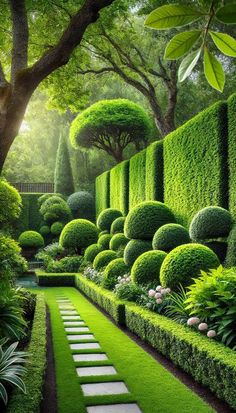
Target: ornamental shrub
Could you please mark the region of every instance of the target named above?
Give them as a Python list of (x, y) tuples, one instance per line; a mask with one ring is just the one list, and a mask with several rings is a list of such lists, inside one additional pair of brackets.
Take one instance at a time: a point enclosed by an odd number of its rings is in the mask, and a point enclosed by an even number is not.
[(22, 233), (21, 234), (18, 239), (19, 245), (23, 248), (40, 248), (44, 246), (44, 240), (41, 234), (35, 231), (26, 231)]
[(161, 269), (160, 280), (162, 287), (168, 287), (174, 290), (178, 289), (180, 284), (184, 287), (188, 286), (193, 282), (193, 278), (199, 277), (201, 270), (206, 271), (218, 267), (220, 263), (218, 258), (214, 252), (207, 247), (203, 245), (199, 244), (186, 244), (177, 247), (171, 251), (165, 259), (163, 263)]
[(125, 248), (124, 253), (124, 260), (127, 265), (131, 267), (139, 256), (141, 255), (145, 252), (152, 250), (152, 245), (151, 241), (143, 240), (138, 240), (134, 239), (129, 241)]
[(198, 241), (217, 238), (222, 237), (228, 237), (229, 233), (232, 229), (233, 221), (230, 212), (225, 209), (218, 206), (209, 206), (201, 210), (194, 216), (190, 225), (190, 236), (193, 241)]
[(110, 241), (109, 248), (112, 250), (117, 251), (121, 248), (126, 246), (129, 241), (129, 239), (122, 233), (116, 233), (118, 234), (113, 235)]
[(124, 229), (125, 217), (120, 217), (116, 218), (112, 223), (111, 228), (111, 234), (122, 233), (124, 232)]
[(63, 199), (59, 196), (55, 195), (51, 195), (50, 197), (43, 202), (40, 208), (40, 213), (43, 215), (49, 211), (51, 206), (57, 204), (62, 204), (62, 205), (66, 203), (64, 199)]
[(138, 302), (139, 301), (142, 294), (144, 294), (144, 290), (139, 286), (133, 283), (134, 282), (130, 282), (128, 283), (123, 283), (118, 285), (115, 290), (116, 296), (121, 300), (136, 302)]
[(83, 261), (82, 256), (68, 256), (70, 257), (65, 257), (60, 260), (56, 261), (53, 261), (53, 260), (49, 262), (47, 268), (47, 272), (52, 273), (74, 273), (79, 272), (82, 261)]
[(51, 233), (56, 236), (60, 235), (65, 225), (65, 224), (59, 221), (54, 222), (51, 226)]
[(106, 250), (99, 253), (98, 254), (95, 258), (93, 264), (94, 269), (98, 271), (107, 266), (111, 261), (116, 259), (117, 257), (116, 253), (114, 251)]
[(96, 243), (98, 238), (98, 231), (95, 225), (91, 222), (87, 220), (83, 219), (76, 219), (68, 223), (63, 229), (60, 235), (59, 243), (62, 247), (70, 249), (80, 253), (82, 249), (87, 247), (92, 244)]
[(67, 137), (62, 133), (60, 137), (56, 157), (56, 161), (54, 177), (55, 191), (66, 195), (70, 195), (74, 192), (74, 188), (73, 175), (71, 166), (69, 150), (68, 151)]
[(63, 200), (63, 203), (59, 204), (53, 204), (48, 207), (47, 212), (43, 215), (44, 219), (48, 224), (52, 224), (54, 222), (58, 221), (66, 223), (70, 221), (72, 217), (71, 212), (67, 204)]
[(105, 235), (100, 236), (98, 240), (98, 245), (104, 250), (108, 250), (109, 248), (109, 244), (112, 237), (112, 235), (108, 234), (103, 234)]
[(93, 197), (89, 192), (85, 191), (81, 191), (74, 193), (68, 197), (67, 203), (71, 210), (74, 218), (82, 218), (90, 220), (93, 220), (95, 216), (95, 202)]
[(160, 202), (156, 201), (146, 201), (139, 204), (132, 209), (128, 214), (125, 223), (124, 230), (125, 234), (128, 238), (139, 239), (144, 239), (151, 240), (156, 232), (162, 225), (175, 222), (175, 218), (173, 214), (169, 208), (164, 204)]
[(50, 234), (50, 227), (46, 225), (43, 225), (40, 229), (39, 231), (42, 236), (44, 237)]
[(166, 224), (164, 225), (158, 229), (154, 235), (152, 245), (154, 250), (162, 250), (166, 252), (170, 252), (173, 249), (180, 245), (190, 243), (191, 241), (190, 239), (188, 230), (182, 226), (178, 224)]
[(59, 193), (48, 193), (41, 195), (38, 199), (38, 204), (40, 208), (42, 204), (47, 200), (53, 196), (56, 196), (61, 198), (65, 200), (66, 198), (65, 196)]
[(8, 282), (14, 275), (16, 275), (17, 270), (16, 269), (18, 260), (20, 256), (21, 249), (16, 241), (9, 237), (1, 233), (0, 234), (0, 274), (1, 294), (3, 294), (4, 287), (9, 287)]
[(122, 258), (118, 258), (113, 260), (106, 266), (106, 267), (102, 281), (102, 286), (107, 289), (109, 290), (113, 290), (118, 281), (118, 277), (125, 275), (129, 270), (129, 267), (127, 266)]
[(131, 273), (131, 278), (133, 282), (139, 285), (150, 285), (154, 287), (160, 282), (160, 272), (161, 266), (164, 260), (167, 255), (164, 251), (148, 251), (139, 256), (135, 262), (132, 268)]
[(106, 234), (109, 234), (109, 231), (105, 230), (103, 231), (101, 231), (98, 236), (99, 236), (99, 239), (102, 235)]
[(97, 244), (93, 244), (89, 246), (88, 246), (85, 251), (84, 256), (85, 261), (88, 262), (92, 263), (97, 255), (103, 250), (101, 246)]
[(97, 225), (100, 230), (106, 230), (110, 232), (111, 226), (114, 220), (117, 218), (122, 216), (122, 213), (118, 210), (111, 208), (107, 208), (100, 213), (97, 220)]
[(21, 211), (22, 203), (21, 197), (18, 191), (4, 180), (0, 179), (0, 228), (4, 225), (9, 224), (13, 221), (19, 217)]

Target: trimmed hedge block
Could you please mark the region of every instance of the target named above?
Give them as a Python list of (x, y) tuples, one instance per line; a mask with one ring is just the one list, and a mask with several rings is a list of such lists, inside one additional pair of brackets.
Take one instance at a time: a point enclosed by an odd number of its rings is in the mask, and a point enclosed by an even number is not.
[(236, 94), (233, 94), (228, 100), (228, 156), (229, 178), (228, 188), (229, 192), (229, 209), (235, 218), (236, 216), (236, 182), (235, 178), (236, 174)]
[(146, 200), (155, 200), (163, 202), (164, 195), (163, 180), (163, 167), (164, 169), (163, 160), (163, 141), (157, 141), (147, 147), (146, 152)]
[(96, 198), (96, 216), (97, 216), (105, 209), (109, 208), (110, 206), (110, 173), (111, 172), (107, 171), (97, 177), (96, 180), (95, 184)]
[(143, 150), (137, 154), (130, 159), (129, 178), (129, 211), (136, 205), (145, 200), (146, 175), (146, 150)]
[(110, 207), (120, 210), (125, 216), (128, 212), (129, 206), (129, 161), (125, 160), (110, 170)]
[(74, 286), (75, 284), (75, 275), (77, 274), (57, 273), (46, 273), (40, 270), (36, 270), (36, 275), (39, 287), (40, 286), (45, 286), (49, 287), (60, 286)]
[(44, 194), (40, 193), (21, 193), (22, 203), (23, 205), (21, 213), (18, 221), (16, 225), (16, 235), (18, 235), (23, 232), (27, 230), (34, 230), (39, 232), (43, 220), (41, 215), (39, 211), (38, 198)]

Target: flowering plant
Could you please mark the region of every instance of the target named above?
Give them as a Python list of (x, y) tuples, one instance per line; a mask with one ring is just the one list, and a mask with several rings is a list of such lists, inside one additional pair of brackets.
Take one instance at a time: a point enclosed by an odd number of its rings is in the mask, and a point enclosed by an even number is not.
[(102, 281), (103, 275), (103, 273), (95, 270), (93, 267), (89, 266), (84, 269), (83, 276), (91, 281), (93, 281), (95, 284), (100, 285)]

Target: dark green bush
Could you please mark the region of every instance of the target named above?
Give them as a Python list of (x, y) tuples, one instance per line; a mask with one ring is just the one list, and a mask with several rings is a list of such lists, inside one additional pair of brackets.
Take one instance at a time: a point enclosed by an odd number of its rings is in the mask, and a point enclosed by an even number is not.
[(228, 246), (226, 258), (226, 262), (225, 263), (227, 267), (231, 267), (236, 266), (236, 225), (234, 224), (232, 229), (229, 235), (228, 240)]
[(123, 276), (128, 273), (129, 269), (129, 267), (127, 266), (122, 258), (117, 258), (113, 260), (106, 266), (106, 267), (102, 281), (102, 286), (107, 289), (112, 290), (114, 289), (116, 284), (117, 284), (118, 278), (119, 276)]
[(41, 205), (40, 209), (40, 213), (43, 215), (49, 211), (51, 206), (56, 204), (63, 205), (66, 203), (64, 199), (63, 200), (60, 196), (54, 195), (50, 195)]
[(75, 274), (55, 273), (44, 273), (37, 271), (36, 273), (38, 281), (38, 285), (40, 286), (51, 287), (55, 287), (59, 286), (63, 287), (68, 286), (74, 287), (75, 283)]
[(74, 186), (72, 170), (71, 166), (69, 150), (68, 149), (67, 138), (66, 134), (62, 133), (60, 137), (56, 157), (55, 173), (54, 174), (55, 191), (67, 195), (71, 195), (74, 191)]
[(118, 210), (111, 208), (107, 208), (100, 213), (97, 220), (97, 225), (99, 229), (103, 231), (104, 230), (110, 231), (111, 227), (112, 224), (115, 219), (122, 216), (122, 213)]
[(193, 218), (190, 225), (190, 236), (192, 240), (197, 242), (202, 240), (213, 239), (221, 237), (228, 237), (229, 233), (232, 229), (233, 221), (230, 212), (223, 208), (216, 206), (210, 206), (204, 208), (197, 213)]
[(66, 198), (65, 196), (59, 193), (48, 193), (44, 194), (40, 196), (39, 196), (37, 201), (40, 208), (42, 205), (42, 204), (50, 198), (54, 196), (56, 196), (61, 198), (65, 200)]
[(96, 214), (97, 216), (104, 210), (110, 207), (110, 173), (111, 172), (107, 171), (97, 177), (95, 187), (96, 185)]
[(114, 251), (106, 250), (99, 253), (98, 254), (95, 258), (93, 264), (95, 270), (100, 270), (108, 265), (111, 261), (116, 259), (117, 257), (116, 253)]
[(144, 239), (151, 240), (158, 228), (165, 224), (175, 222), (175, 218), (173, 214), (169, 208), (164, 204), (160, 202), (156, 201), (147, 201), (141, 203), (133, 208), (128, 214), (125, 223), (125, 234), (128, 238), (139, 239)]
[(109, 247), (111, 250), (118, 251), (121, 247), (125, 248), (125, 247), (129, 241), (129, 239), (122, 233), (115, 233), (117, 234), (113, 235), (110, 241)]
[(56, 236), (60, 235), (65, 225), (65, 224), (59, 221), (54, 222), (51, 226), (51, 233)]
[(67, 203), (71, 210), (74, 218), (82, 218), (90, 220), (93, 220), (95, 217), (95, 202), (93, 197), (89, 192), (85, 191), (80, 191), (74, 193), (68, 197)]
[(162, 250), (166, 252), (170, 252), (173, 249), (180, 245), (190, 243), (191, 241), (190, 239), (188, 230), (182, 226), (178, 224), (166, 224), (164, 225), (158, 229), (154, 235), (152, 245), (154, 250)]
[(153, 143), (147, 147), (146, 152), (146, 200), (155, 200), (163, 202), (164, 196), (163, 173), (164, 166), (163, 163), (163, 140), (160, 140)]
[(131, 267), (134, 263), (137, 258), (145, 252), (152, 250), (152, 245), (151, 241), (143, 240), (139, 240), (133, 239), (128, 242), (128, 243), (125, 248), (124, 253), (124, 259), (125, 263)]
[(47, 212), (43, 215), (45, 222), (51, 224), (54, 222), (58, 221), (66, 223), (70, 221), (72, 217), (71, 212), (66, 202), (64, 202), (60, 204), (53, 204), (49, 206), (48, 205)]
[(105, 250), (109, 249), (109, 244), (112, 237), (113, 236), (109, 234), (105, 234), (100, 236), (99, 235), (98, 244), (103, 250)]
[(50, 227), (46, 225), (42, 225), (44, 226), (40, 227), (40, 231), (39, 229), (40, 234), (44, 237), (50, 234)]
[(98, 231), (95, 225), (91, 222), (87, 220), (81, 219), (76, 219), (68, 223), (63, 229), (61, 233), (59, 243), (62, 247), (75, 250), (75, 251), (80, 253), (82, 249), (87, 247), (92, 244), (97, 242), (98, 236)]
[(98, 254), (98, 253), (102, 251), (102, 247), (100, 245), (96, 244), (91, 244), (91, 245), (87, 247), (84, 254), (84, 258), (86, 262), (88, 262), (93, 263), (93, 262), (95, 258)]
[(44, 246), (44, 240), (42, 236), (42, 235), (35, 231), (24, 231), (20, 236), (18, 240), (19, 244), (22, 248), (40, 248)]
[[(126, 161), (121, 162), (110, 170), (110, 207), (115, 208), (119, 210), (124, 214), (128, 214), (129, 198), (129, 160), (124, 160)], [(118, 232), (123, 232), (123, 229), (120, 228)]]
[(115, 291), (117, 297), (122, 300), (129, 301), (137, 302), (140, 298), (143, 293), (144, 293), (143, 289), (139, 286), (133, 283), (134, 282), (130, 282), (128, 283), (123, 283), (118, 286)]
[(19, 217), (21, 211), (22, 203), (21, 197), (17, 190), (12, 186), (9, 184), (4, 180), (0, 179), (0, 227), (4, 226), (2, 225), (10, 224), (14, 221)]
[(142, 202), (146, 199), (145, 193), (146, 189), (146, 148), (132, 157), (129, 162), (129, 210), (130, 210)]
[(164, 251), (148, 251), (139, 256), (133, 265), (131, 272), (131, 278), (134, 283), (140, 285), (151, 285), (155, 288), (160, 281), (160, 272), (161, 266), (164, 260), (167, 255)]
[(124, 229), (125, 217), (119, 217), (117, 218), (113, 221), (113, 222), (111, 226), (111, 234), (122, 233), (124, 232)]
[(59, 260), (55, 261), (50, 261), (47, 267), (47, 272), (50, 273), (74, 273), (79, 272), (81, 264), (82, 264), (82, 257), (80, 256), (72, 256), (68, 257), (65, 257)]
[(185, 287), (191, 284), (194, 278), (197, 278), (200, 274), (200, 270), (206, 271), (218, 267), (220, 263), (218, 258), (214, 252), (207, 247), (200, 244), (185, 244), (178, 247), (171, 251), (165, 259), (162, 265), (161, 270), (160, 279), (161, 283), (164, 287), (168, 287), (174, 290), (178, 289), (180, 284)]

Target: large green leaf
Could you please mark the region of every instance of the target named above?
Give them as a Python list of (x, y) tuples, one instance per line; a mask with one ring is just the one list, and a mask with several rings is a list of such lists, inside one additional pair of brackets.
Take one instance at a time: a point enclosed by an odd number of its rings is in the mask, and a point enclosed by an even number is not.
[(206, 47), (204, 50), (204, 72), (207, 80), (210, 85), (217, 90), (221, 92), (223, 91), (225, 82), (225, 76), (223, 68), (221, 64), (215, 57), (213, 54), (212, 55)]
[(212, 39), (219, 50), (224, 54), (228, 56), (236, 57), (236, 40), (232, 37), (229, 35), (224, 33), (214, 32), (211, 31), (209, 32)]
[(201, 31), (199, 30), (193, 30), (195, 31), (190, 31), (181, 33), (174, 36), (168, 44), (165, 51), (165, 58), (170, 60), (174, 59), (174, 60), (179, 58), (185, 54), (190, 51), (190, 50), (201, 35)]
[(236, 24), (236, 4), (230, 4), (232, 5), (227, 5), (219, 9), (216, 14), (217, 19), (224, 23), (229, 24)]
[(200, 18), (203, 14), (197, 10), (191, 8), (187, 6), (175, 5), (165, 5), (156, 9), (150, 13), (145, 22), (145, 26), (155, 29), (160, 29), (158, 30), (177, 27), (183, 26), (192, 22)]
[(180, 65), (178, 72), (178, 78), (179, 82), (182, 82), (189, 76), (196, 65), (200, 57), (201, 53), (201, 48), (191, 53), (184, 58)]

